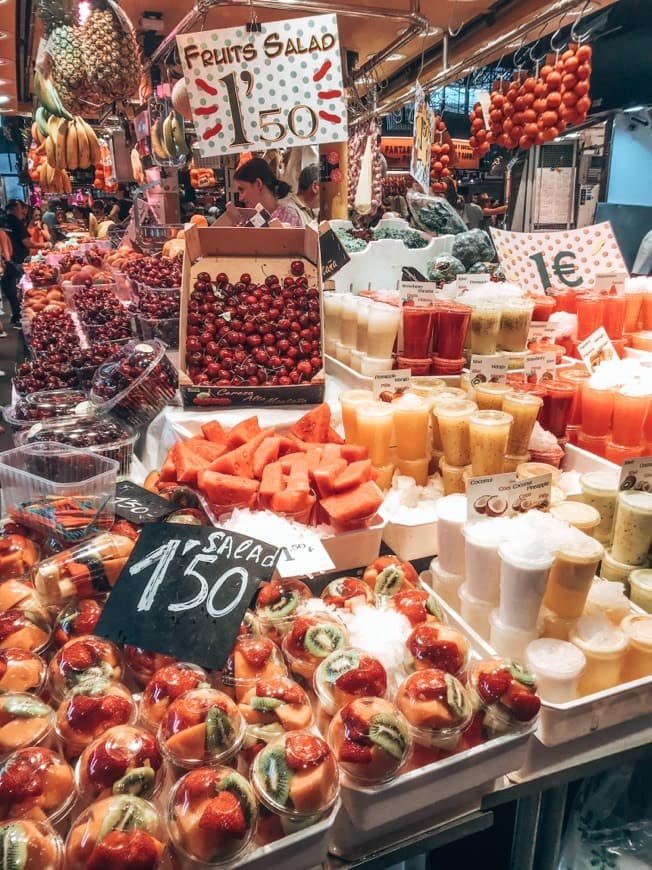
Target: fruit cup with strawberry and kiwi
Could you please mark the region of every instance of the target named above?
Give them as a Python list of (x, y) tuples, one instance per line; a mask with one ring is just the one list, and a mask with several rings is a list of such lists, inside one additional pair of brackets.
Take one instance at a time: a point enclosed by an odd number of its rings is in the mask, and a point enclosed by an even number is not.
[(374, 605), (375, 597), (369, 585), (359, 578), (351, 577), (342, 577), (330, 582), (322, 591), (321, 598), (326, 606), (352, 611), (359, 605)]
[(302, 604), (312, 597), (312, 593), (307, 585), (296, 579), (275, 579), (268, 583), (263, 584), (259, 590), (255, 606), (255, 614), (264, 635), (279, 644), (290, 629)]
[(40, 555), (40, 547), (25, 536), (20, 534), (5, 534), (0, 537), (0, 582), (10, 578), (17, 578), (27, 576), (32, 566), (38, 562)]
[(541, 703), (537, 690), (536, 677), (525, 668), (510, 660), (495, 658), (474, 663), (469, 671), (467, 684), (471, 700), (475, 709), (485, 711), (484, 726), (490, 734), (497, 735), (523, 729), (530, 726), (538, 715)]
[(167, 839), (162, 819), (154, 806), (140, 797), (129, 795), (114, 795), (92, 804), (77, 817), (72, 826), (65, 845), (65, 870), (105, 870), (110, 867), (122, 870), (158, 870), (163, 864)]
[(11, 578), (0, 582), (0, 614), (14, 608), (25, 608), (40, 607), (39, 602), (34, 588), (27, 578)]
[(20, 749), (29, 746), (43, 745), (48, 746), (52, 745), (54, 733), (54, 711), (51, 707), (35, 696), (24, 693), (10, 693), (0, 696), (0, 758)]
[(259, 679), (268, 679), (287, 675), (287, 668), (281, 652), (277, 645), (267, 637), (240, 636), (237, 638), (220, 674), (220, 684), (226, 693), (230, 695), (238, 702), (242, 700), (247, 692), (254, 687)]
[(166, 770), (155, 736), (146, 730), (130, 725), (114, 726), (86, 747), (79, 759), (75, 769), (76, 787), (82, 799), (89, 803), (116, 794), (136, 795), (146, 799), (153, 799), (162, 788)]
[(149, 651), (129, 645), (124, 645), (124, 654), (125, 662), (129, 672), (133, 677), (140, 688), (144, 688), (156, 672), (160, 669), (168, 665), (174, 664), (177, 661), (171, 656)]
[(377, 559), (365, 569), (362, 579), (373, 590), (377, 603), (382, 603), (390, 599), (399, 592), (412, 587), (419, 583), (419, 577), (413, 566), (408, 562), (404, 562), (393, 556), (384, 556)]
[(359, 649), (349, 648), (334, 652), (321, 662), (314, 675), (313, 685), (321, 707), (328, 716), (333, 716), (343, 706), (359, 697), (370, 696), (384, 698), (387, 692), (387, 673), (381, 662), (376, 658)]
[(39, 607), (35, 607), (28, 603), (10, 609), (0, 613), (0, 649), (16, 648), (40, 654), (48, 647), (51, 637), (51, 628), (47, 613)]
[(322, 817), (331, 809), (339, 794), (339, 773), (334, 754), (325, 740), (309, 731), (293, 731), (285, 734), (269, 744), (258, 753), (251, 767), (251, 781), (258, 800), (272, 812), (299, 825), (312, 823)]
[(159, 746), (167, 760), (176, 767), (185, 770), (209, 764), (219, 764), (227, 761), (236, 755), (244, 739), (245, 723), (234, 701), (225, 693), (209, 687), (201, 687), (186, 692), (170, 704), (160, 724), (157, 734)]
[(121, 681), (123, 674), (123, 667), (121, 655), (116, 645), (109, 641), (93, 635), (85, 635), (71, 640), (59, 649), (49, 664), (49, 687), (53, 699), (58, 702), (71, 690), (88, 683), (92, 684), (98, 681)]
[(455, 748), (473, 716), (473, 709), (465, 688), (457, 678), (442, 670), (433, 668), (417, 671), (409, 676), (397, 690), (396, 705), (406, 718), (416, 751), (421, 756), (420, 760), (421, 764), (436, 760), (440, 755), (439, 750), (451, 751)]
[(410, 753), (411, 741), (407, 722), (398, 708), (390, 700), (374, 697), (356, 698), (341, 708), (333, 718), (329, 728), (328, 741), (342, 770), (354, 780), (367, 784), (379, 784), (393, 779), (405, 764)]
[(457, 630), (438, 623), (426, 623), (421, 624), (414, 628), (406, 641), (406, 649), (404, 659), (404, 665), (408, 673), (426, 669), (437, 668), (456, 676), (461, 675), (467, 666), (469, 651), (468, 643), (465, 637)]
[(291, 672), (296, 677), (311, 685), (314, 672), (322, 661), (335, 651), (344, 649), (348, 644), (348, 633), (344, 625), (338, 617), (327, 613), (315, 612), (311, 613), (301, 613), (294, 621), (291, 628), (283, 639), (282, 649)]
[(434, 595), (421, 588), (405, 588), (400, 591), (388, 601), (388, 605), (405, 616), (413, 627), (426, 623), (445, 623), (445, 617)]
[(239, 636), (247, 636), (258, 637), (262, 636), (262, 630), (258, 618), (254, 612), (250, 610), (247, 610), (244, 615), (239, 631)]
[(5, 856), (6, 866), (20, 868), (20, 870), (63, 870), (64, 850), (63, 842), (49, 823), (22, 819), (0, 824), (0, 855)]
[(103, 604), (95, 599), (73, 599), (56, 615), (52, 637), (56, 646), (59, 649), (72, 639), (92, 633), (102, 613)]
[(243, 854), (248, 848), (256, 827), (258, 812), (257, 802), (252, 787), (246, 778), (229, 767), (219, 766), (209, 768), (205, 767), (192, 771), (181, 778), (171, 790), (167, 812), (167, 827), (173, 852), (183, 867), (205, 867), (224, 866)]
[(194, 663), (178, 662), (171, 664), (165, 665), (157, 670), (147, 683), (142, 696), (140, 713), (142, 725), (155, 733), (171, 703), (186, 692), (202, 686), (208, 686), (208, 678), (206, 672)]
[(56, 827), (63, 826), (71, 810), (76, 798), (73, 770), (56, 752), (44, 747), (28, 747), (14, 752), (0, 764), (0, 820), (24, 818), (40, 821), (48, 821)]
[(269, 679), (258, 679), (255, 687), (249, 690), (237, 706), (246, 724), (246, 733), (240, 757), (248, 767), (255, 756), (265, 745), (285, 732), (310, 728), (313, 722), (313, 712), (310, 700), (305, 690), (291, 679), (284, 677), (277, 677)]
[(38, 695), (43, 692), (47, 678), (47, 667), (43, 658), (36, 653), (16, 648), (0, 649), (0, 693), (10, 692), (31, 693)]
[(76, 759), (90, 743), (111, 728), (120, 725), (135, 723), (138, 715), (138, 709), (136, 701), (129, 690), (122, 684), (98, 679), (81, 684), (70, 692), (57, 708), (55, 723), (55, 730), (65, 757), (69, 759)]

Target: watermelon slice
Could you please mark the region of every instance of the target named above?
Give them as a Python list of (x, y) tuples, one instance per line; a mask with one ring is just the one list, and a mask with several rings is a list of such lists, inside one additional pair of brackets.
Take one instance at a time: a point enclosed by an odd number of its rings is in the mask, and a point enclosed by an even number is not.
[(231, 449), (236, 448), (250, 441), (261, 432), (261, 430), (257, 416), (246, 419), (235, 426), (227, 435), (227, 446)]
[(226, 474), (236, 475), (246, 479), (253, 479), (254, 475), (253, 466), (253, 458), (257, 449), (267, 436), (266, 432), (260, 432), (250, 441), (237, 448), (226, 453), (218, 458), (210, 464), (210, 470)]
[(176, 480), (180, 483), (185, 483), (191, 485), (196, 483), (198, 471), (208, 466), (211, 462), (197, 452), (193, 443), (179, 441), (174, 444), (170, 452), (170, 456), (174, 465), (175, 469)]
[(239, 477), (206, 470), (201, 474), (201, 490), (211, 504), (225, 506), (244, 506), (253, 507), (255, 503), (259, 484), (253, 480), (246, 480)]
[(355, 489), (323, 498), (321, 504), (334, 524), (342, 526), (353, 526), (356, 522), (373, 516), (383, 502), (383, 493), (373, 481), (367, 481)]
[(298, 451), (306, 451), (308, 445), (294, 436), (289, 435), (287, 436), (281, 436), (281, 441), (279, 449), (279, 456), (284, 456), (288, 454), (295, 453)]
[(273, 495), (271, 499), (271, 509), (276, 512), (287, 515), (293, 519), (301, 522), (307, 519), (305, 515), (310, 513), (315, 502), (315, 497), (309, 493), (292, 490), (284, 490)]
[(307, 464), (305, 465), (295, 464), (291, 470), (287, 482), (287, 489), (305, 493), (310, 492), (310, 489)]
[(334, 429), (329, 427), (327, 435), (327, 442), (334, 444), (341, 445), (345, 443), (345, 441)]
[(352, 462), (334, 481), (334, 490), (338, 493), (347, 491), (363, 484), (372, 479), (372, 462), (368, 459)]
[(260, 480), (262, 476), (264, 469), (270, 463), (275, 462), (278, 458), (281, 441), (280, 436), (271, 436), (264, 439), (256, 451), (253, 458), (253, 466), (254, 476)]
[(227, 436), (223, 428), (219, 422), (215, 420), (214, 420), (202, 425), (201, 428), (202, 433), (205, 439), (209, 441), (221, 444), (226, 444)]
[(170, 451), (161, 469), (160, 476), (161, 482), (176, 482), (176, 470), (171, 451)]
[(302, 417), (290, 428), (290, 433), (308, 443), (323, 443), (327, 442), (330, 425), (331, 412), (328, 403), (321, 403)]
[(367, 447), (362, 445), (348, 444), (344, 443), (340, 448), (342, 458), (346, 459), (349, 462), (354, 462), (368, 458), (368, 451)]
[(272, 496), (285, 488), (285, 480), (282, 468), (280, 462), (275, 462), (266, 466), (263, 471), (259, 489), (259, 493), (261, 504), (266, 507), (270, 506)]
[(312, 477), (320, 497), (321, 498), (335, 493), (334, 483), (337, 478), (347, 467), (346, 460), (339, 458), (328, 464), (323, 463), (317, 468), (312, 471)]
[(227, 452), (227, 445), (208, 441), (204, 439), (189, 439), (186, 443), (193, 451), (198, 456), (206, 460), (206, 464), (208, 465), (220, 456)]

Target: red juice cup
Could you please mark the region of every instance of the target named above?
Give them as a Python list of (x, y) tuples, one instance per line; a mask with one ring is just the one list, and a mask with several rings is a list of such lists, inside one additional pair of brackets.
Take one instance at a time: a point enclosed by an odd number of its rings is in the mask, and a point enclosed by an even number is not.
[(642, 308), (643, 298), (644, 293), (640, 290), (631, 292), (626, 290), (625, 295), (626, 305), (625, 312), (624, 331), (629, 333), (637, 331)]
[(622, 465), (625, 460), (635, 458), (640, 458), (643, 454), (643, 446), (628, 446), (617, 444), (612, 441), (607, 441), (604, 454), (605, 459), (618, 465)]
[(418, 308), (408, 304), (403, 306), (402, 312), (403, 334), (403, 355), (410, 358), (426, 358), (429, 354), (434, 332), (436, 328), (436, 322), (435, 309), (431, 307)]
[(603, 316), (603, 324), (608, 336), (612, 339), (620, 339), (623, 333), (626, 311), (626, 296), (621, 294), (603, 296), (604, 313)]
[(531, 299), (534, 303), (534, 309), (532, 315), (532, 320), (535, 322), (544, 322), (548, 321), (550, 316), (556, 309), (556, 302), (554, 297), (550, 296), (538, 296)]
[(591, 375), (586, 368), (574, 368), (558, 372), (558, 380), (570, 383), (577, 387), (569, 420), (569, 425), (580, 425), (582, 421), (582, 388), (584, 383), (589, 380)]
[(608, 434), (611, 430), (614, 400), (614, 389), (610, 387), (597, 388), (592, 386), (587, 382), (582, 385), (582, 425), (583, 433), (590, 436), (602, 437)]
[(437, 356), (446, 360), (457, 360), (463, 356), (464, 345), (471, 317), (472, 310), (470, 306), (453, 303), (442, 303), (437, 306), (438, 316), (438, 333), (436, 347)]
[(577, 293), (572, 290), (567, 290), (555, 294), (556, 310), (573, 314), (577, 313), (576, 302)]
[(541, 424), (543, 428), (551, 432), (558, 438), (562, 438), (569, 422), (577, 389), (576, 385), (562, 381), (545, 382), (545, 394), (543, 399), (542, 418)]
[(643, 295), (641, 311), (642, 329), (645, 330), (652, 330), (652, 292), (648, 291)]
[(609, 440), (609, 434), (598, 436), (589, 435), (585, 431), (580, 430), (577, 437), (577, 447), (592, 453), (605, 459), (607, 444)]
[(602, 297), (589, 294), (578, 294), (576, 299), (577, 311), (577, 335), (578, 341), (582, 341), (598, 329), (603, 324), (604, 310), (604, 301)]

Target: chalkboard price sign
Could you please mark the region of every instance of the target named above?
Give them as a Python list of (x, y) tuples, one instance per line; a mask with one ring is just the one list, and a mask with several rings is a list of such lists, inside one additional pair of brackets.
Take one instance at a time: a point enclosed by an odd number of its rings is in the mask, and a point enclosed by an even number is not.
[(118, 481), (116, 488), (115, 507), (116, 514), (122, 518), (138, 524), (153, 522), (157, 521), (173, 512), (176, 506), (171, 502), (139, 486), (131, 481)]
[(125, 643), (197, 663), (213, 670), (223, 666), (238, 633), (242, 619), (261, 581), (271, 579), (280, 551), (267, 544), (245, 536), (217, 528), (160, 524), (150, 524), (145, 527), (106, 604), (95, 633), (119, 643)]

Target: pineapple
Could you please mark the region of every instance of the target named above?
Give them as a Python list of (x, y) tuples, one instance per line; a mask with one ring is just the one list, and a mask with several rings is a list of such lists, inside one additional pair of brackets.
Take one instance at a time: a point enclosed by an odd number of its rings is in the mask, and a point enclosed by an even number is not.
[(84, 60), (90, 86), (106, 102), (130, 98), (138, 91), (141, 73), (141, 66), (139, 56), (139, 48), (128, 18), (112, 0), (106, 0), (105, 4), (97, 5), (88, 18), (82, 29)]
[(93, 94), (89, 87), (83, 56), (82, 32), (77, 21), (77, 4), (72, 0), (39, 0), (38, 10), (48, 37), (47, 52), (50, 58), (50, 76), (64, 105), (75, 114), (81, 114), (82, 108), (80, 101), (93, 100)]

